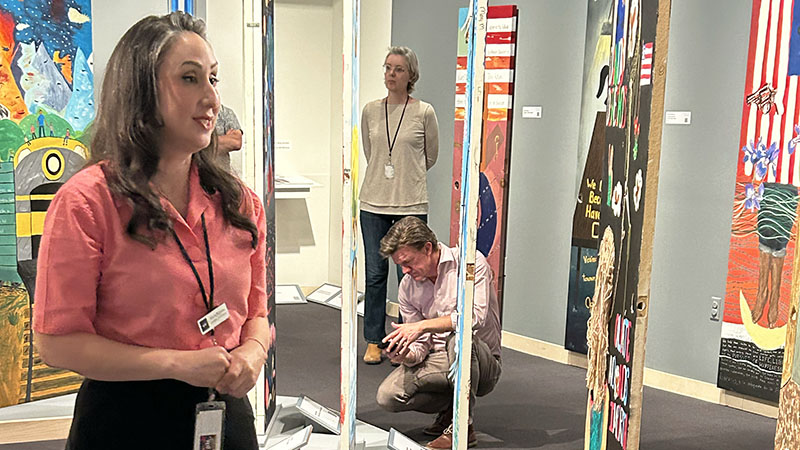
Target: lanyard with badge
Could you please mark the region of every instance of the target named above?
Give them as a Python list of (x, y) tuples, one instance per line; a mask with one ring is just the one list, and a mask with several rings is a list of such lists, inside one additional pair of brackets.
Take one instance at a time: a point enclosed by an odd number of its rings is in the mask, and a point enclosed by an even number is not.
[[(210, 288), (208, 294), (196, 268), (176, 232), (172, 229), (172, 234), (184, 258), (191, 268), (198, 284), (207, 313), (197, 321), (201, 334), (205, 335), (210, 333), (214, 346), (219, 345), (214, 335), (214, 328), (229, 318), (229, 313), (225, 302), (214, 308), (214, 286), (213, 267), (204, 213), (201, 218), (208, 268)], [(213, 388), (209, 388), (209, 398), (207, 402), (201, 402), (196, 405), (196, 417), (193, 449), (204, 450), (222, 450), (223, 446), (225, 410), (225, 401), (215, 401), (215, 392)]]
[(388, 96), (384, 101), (386, 132), (387, 140), (389, 151), (389, 156), (387, 164), (385, 166), (384, 176), (388, 179), (394, 179), (394, 167), (392, 161), (392, 153), (406, 109), (410, 96), (407, 96), (399, 121), (393, 139), (390, 137), (388, 111)]

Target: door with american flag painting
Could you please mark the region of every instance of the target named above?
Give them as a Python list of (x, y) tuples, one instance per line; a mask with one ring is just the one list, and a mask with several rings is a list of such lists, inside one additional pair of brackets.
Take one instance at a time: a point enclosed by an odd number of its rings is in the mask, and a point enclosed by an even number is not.
[(800, 155), (795, 151), (800, 141), (800, 108), (798, 104), (798, 77), (800, 73), (800, 3), (789, 0), (754, 0), (752, 16), (745, 88), (742, 98), (742, 122), (739, 148), (734, 152), (739, 162), (737, 168), (718, 377), (718, 387), (777, 402), (780, 385), (797, 231), (798, 186), (800, 182)]

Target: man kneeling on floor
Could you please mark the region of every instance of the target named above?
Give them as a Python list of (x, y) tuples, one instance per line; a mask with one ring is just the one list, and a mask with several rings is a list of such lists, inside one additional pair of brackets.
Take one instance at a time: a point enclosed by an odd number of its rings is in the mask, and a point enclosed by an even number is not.
[[(427, 444), (430, 449), (450, 449), (452, 442), (452, 408), (454, 384), (448, 377), (449, 368), (455, 360), (455, 331), (458, 315), (456, 311), (459, 250), (440, 243), (433, 232), (423, 221), (415, 217), (406, 217), (393, 225), (380, 243), (380, 252), (385, 257), (391, 257), (397, 265), (401, 266), (405, 275), (399, 287), (398, 299), (404, 324), (391, 323), (394, 329), (382, 342), (389, 343), (384, 351), (393, 363), (401, 363), (381, 384), (377, 393), (377, 403), (385, 409), (394, 412), (413, 410), (431, 414), (438, 413), (434, 423), (423, 430), (425, 434), (439, 437)], [(471, 368), (468, 440), (469, 446), (474, 446), (477, 442), (472, 420), (475, 397), (485, 395), (493, 390), (501, 374), (501, 332), (498, 299), (494, 288), (492, 271), (483, 255), (478, 252), (476, 258), (473, 319), (474, 323)]]

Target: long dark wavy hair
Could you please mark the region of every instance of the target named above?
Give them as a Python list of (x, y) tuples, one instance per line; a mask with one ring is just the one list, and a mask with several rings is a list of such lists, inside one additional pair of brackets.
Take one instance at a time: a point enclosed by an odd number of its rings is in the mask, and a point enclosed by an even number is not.
[[(160, 63), (178, 35), (184, 32), (192, 32), (206, 39), (206, 27), (203, 21), (183, 12), (175, 12), (162, 16), (149, 16), (136, 23), (124, 34), (115, 48), (106, 67), (98, 111), (94, 125), (91, 144), (92, 156), (90, 164), (101, 162), (110, 189), (114, 194), (127, 198), (134, 210), (125, 232), (134, 239), (155, 248), (172, 227), (171, 219), (161, 205), (159, 197), (150, 186), (149, 182), (157, 170), (160, 158), (160, 135), (164, 125), (158, 111), (157, 73)], [(213, 133), (210, 145), (191, 156), (198, 169), (201, 187), (209, 194), (220, 193), (225, 221), (233, 226), (250, 232), (255, 249), (259, 230), (243, 211), (245, 188), (241, 182), (217, 161), (217, 133)]]

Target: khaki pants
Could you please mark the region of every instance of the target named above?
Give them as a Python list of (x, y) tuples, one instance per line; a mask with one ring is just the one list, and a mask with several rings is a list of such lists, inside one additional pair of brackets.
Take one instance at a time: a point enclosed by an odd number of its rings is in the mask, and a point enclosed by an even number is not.
[[(447, 350), (432, 353), (421, 363), (413, 367), (399, 365), (379, 386), (376, 398), (379, 405), (389, 411), (396, 412), (412, 410), (430, 414), (444, 412), (452, 408), (454, 385), (447, 377), (450, 366), (455, 359), (455, 339), (452, 334), (447, 340)], [(493, 390), (501, 374), (501, 361), (494, 357), (486, 343), (473, 336), (471, 367), (470, 405), (470, 420), (476, 397), (484, 396)]]

